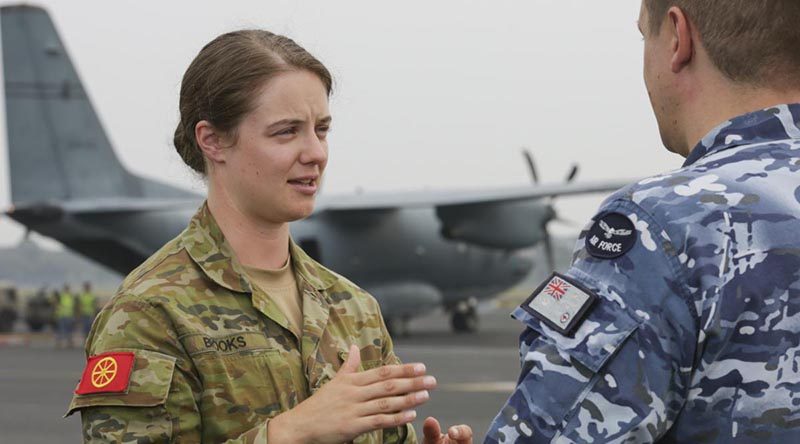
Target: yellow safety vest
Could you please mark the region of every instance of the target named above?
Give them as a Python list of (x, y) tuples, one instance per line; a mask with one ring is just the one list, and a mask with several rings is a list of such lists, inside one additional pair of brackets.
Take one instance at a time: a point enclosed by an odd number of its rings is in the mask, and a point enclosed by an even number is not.
[(71, 317), (75, 316), (75, 297), (70, 293), (63, 292), (59, 294), (58, 303), (56, 309), (56, 317), (60, 318), (64, 318)]
[(95, 302), (96, 298), (91, 292), (86, 292), (79, 295), (79, 299), (78, 299), (80, 310), (80, 314), (84, 316), (94, 316), (96, 308), (95, 307)]

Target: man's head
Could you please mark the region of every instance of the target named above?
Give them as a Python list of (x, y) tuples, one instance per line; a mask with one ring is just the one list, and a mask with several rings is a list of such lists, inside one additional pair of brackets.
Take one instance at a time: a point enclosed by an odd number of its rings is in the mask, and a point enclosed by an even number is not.
[[(771, 97), (800, 90), (800, 0), (643, 0), (639, 25), (645, 40), (644, 70), (645, 80), (664, 143), (671, 151), (686, 154), (703, 134), (693, 134), (691, 122), (698, 121), (697, 113), (709, 114), (715, 105), (723, 119), (734, 116), (725, 113), (728, 102), (762, 96), (768, 91)], [(762, 102), (756, 99), (752, 105)], [(742, 112), (755, 110), (745, 108)]]

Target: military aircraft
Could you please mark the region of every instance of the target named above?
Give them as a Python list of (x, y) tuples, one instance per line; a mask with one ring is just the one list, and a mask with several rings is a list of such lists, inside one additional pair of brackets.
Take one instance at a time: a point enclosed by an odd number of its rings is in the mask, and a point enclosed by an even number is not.
[[(179, 234), (202, 201), (203, 196), (127, 172), (117, 158), (47, 11), (32, 6), (7, 6), (0, 9), (12, 207), (6, 214), (29, 229), (60, 241), (63, 245), (120, 273), (128, 273), (170, 239)], [(610, 191), (621, 187), (625, 182), (571, 183), (578, 169), (574, 168), (564, 184), (539, 185), (532, 157), (527, 156), (535, 186), (494, 189), (339, 196), (321, 195), (312, 217), (291, 224), (292, 237), (313, 257), (354, 281), (376, 297), (391, 328), (401, 332), (410, 318), (442, 306), (452, 313), (451, 324), (455, 331), (475, 331), (478, 322), (476, 301), (490, 297), (522, 280), (531, 270), (533, 262), (518, 251), (543, 242), (552, 269), (552, 247), (546, 225), (556, 217), (551, 200), (557, 196)]]

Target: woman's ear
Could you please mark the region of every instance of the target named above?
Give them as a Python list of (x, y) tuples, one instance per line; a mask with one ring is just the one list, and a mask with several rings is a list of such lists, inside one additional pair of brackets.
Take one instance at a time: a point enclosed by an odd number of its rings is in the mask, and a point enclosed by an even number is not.
[(217, 163), (225, 163), (226, 151), (224, 144), (224, 137), (211, 123), (205, 120), (200, 120), (195, 127), (195, 139), (199, 148), (201, 149), (207, 162), (212, 164)]

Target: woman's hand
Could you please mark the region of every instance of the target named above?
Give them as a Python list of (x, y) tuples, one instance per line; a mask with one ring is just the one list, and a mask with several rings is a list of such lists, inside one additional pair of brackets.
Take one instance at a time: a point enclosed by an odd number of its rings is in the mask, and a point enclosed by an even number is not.
[(334, 378), (318, 390), (315, 394), (292, 409), (277, 416), (270, 421), (268, 429), (268, 441), (276, 443), (303, 443), (336, 444), (349, 441), (366, 432), (404, 425), (416, 419), (414, 408), (426, 402), (429, 398), (428, 390), (436, 387), (435, 377), (425, 375), (425, 366), (421, 364), (389, 365), (358, 373), (361, 358), (359, 348), (355, 345), (350, 348), (349, 355)]
[(428, 417), (423, 424), (424, 444), (472, 444), (472, 429), (466, 425), (451, 426), (446, 435), (442, 433), (438, 420), (432, 417)]

